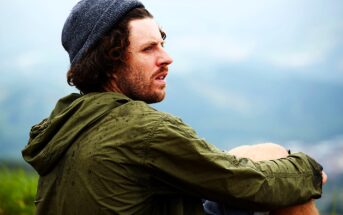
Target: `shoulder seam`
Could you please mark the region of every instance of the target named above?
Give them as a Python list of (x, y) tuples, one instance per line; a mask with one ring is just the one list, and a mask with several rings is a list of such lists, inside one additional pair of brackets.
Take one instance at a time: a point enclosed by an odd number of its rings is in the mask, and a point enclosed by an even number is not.
[(163, 113), (162, 113), (160, 117), (156, 121), (152, 127), (144, 141), (144, 150), (143, 165), (146, 166), (147, 164), (147, 162), (146, 162), (150, 153), (149, 153), (151, 141), (155, 135), (156, 132), (158, 127), (160, 126), (165, 118), (167, 118), (167, 115)]

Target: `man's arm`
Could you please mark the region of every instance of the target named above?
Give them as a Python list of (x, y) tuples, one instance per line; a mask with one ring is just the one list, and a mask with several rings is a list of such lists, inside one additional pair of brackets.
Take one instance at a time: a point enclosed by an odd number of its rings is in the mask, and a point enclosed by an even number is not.
[[(287, 157), (290, 153), (285, 148), (279, 145), (271, 143), (265, 143), (261, 144), (244, 146), (240, 146), (230, 150), (228, 153), (234, 155), (238, 157), (244, 157), (252, 159), (256, 161), (270, 160), (283, 158)], [(270, 215), (319, 215), (318, 209), (316, 208), (314, 200), (311, 200), (306, 203), (289, 207), (279, 209), (271, 212)], [(327, 175), (323, 172), (322, 173), (323, 180), (322, 183), (325, 184), (327, 180)]]
[(147, 152), (145, 164), (155, 172), (158, 179), (174, 186), (188, 194), (191, 193), (212, 200), (222, 202), (228, 201), (245, 208), (249, 208), (259, 210), (269, 210), (306, 202), (313, 198), (320, 198), (322, 184), (321, 167), (318, 163), (303, 153), (296, 153), (291, 155), (286, 158), (276, 160), (256, 162), (250, 159), (236, 157), (223, 152), (198, 137), (191, 128), (187, 126), (180, 121), (172, 117), (167, 117), (161, 119), (150, 132), (151, 132), (147, 141), (149, 148)]
[[(249, 145), (245, 145), (234, 148), (228, 151), (228, 153), (237, 157), (245, 158), (249, 158), (255, 161), (260, 161), (278, 159), (287, 157), (290, 153), (290, 152), (283, 147), (277, 144), (271, 143), (262, 143), (264, 144)], [(326, 184), (328, 178), (326, 174), (323, 170), (322, 172), (322, 185)]]

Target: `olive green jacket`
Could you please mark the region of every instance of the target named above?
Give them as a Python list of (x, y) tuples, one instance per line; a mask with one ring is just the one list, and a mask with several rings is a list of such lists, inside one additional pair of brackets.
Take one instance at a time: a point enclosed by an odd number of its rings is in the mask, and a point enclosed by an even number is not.
[(72, 94), (59, 101), (49, 118), (32, 128), (29, 143), (22, 152), (24, 159), (34, 167), (40, 176), (36, 200), (37, 214), (42, 215), (132, 214), (181, 215), (203, 214), (202, 199), (209, 199), (239, 207), (257, 210), (267, 210), (304, 202), (312, 198), (319, 198), (321, 194), (321, 166), (306, 155), (301, 153), (292, 154), (286, 158), (272, 161), (256, 162), (245, 158), (239, 159), (221, 151), (197, 136), (195, 132), (178, 118), (158, 111), (141, 101), (134, 101), (120, 94), (109, 92), (107, 93), (91, 93), (86, 95)]

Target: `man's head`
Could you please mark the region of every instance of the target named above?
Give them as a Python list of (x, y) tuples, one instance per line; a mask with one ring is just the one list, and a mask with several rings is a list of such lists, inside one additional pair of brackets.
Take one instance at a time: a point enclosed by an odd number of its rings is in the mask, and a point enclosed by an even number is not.
[(108, 86), (108, 91), (114, 91), (119, 92), (135, 100), (141, 100), (150, 103), (158, 102), (163, 100), (165, 96), (166, 83), (165, 79), (168, 73), (168, 65), (172, 63), (172, 60), (164, 49), (164, 37), (154, 19), (150, 18), (143, 19), (138, 19), (130, 21), (128, 26), (129, 32), (129, 45), (127, 49), (125, 66), (113, 73), (111, 82)]
[[(74, 85), (84, 94), (92, 92), (115, 91), (122, 93), (133, 99), (142, 100), (149, 103), (158, 102), (164, 98), (165, 92), (165, 83), (164, 79), (168, 71), (167, 67), (172, 61), (163, 48), (163, 42), (166, 36), (164, 32), (160, 30), (153, 17), (139, 1), (123, 0), (83, 0), (74, 7), (72, 12), (65, 24), (62, 35), (62, 42), (70, 57), (71, 67), (67, 75), (69, 85)], [(104, 16), (112, 16), (112, 18), (107, 17), (104, 21)]]

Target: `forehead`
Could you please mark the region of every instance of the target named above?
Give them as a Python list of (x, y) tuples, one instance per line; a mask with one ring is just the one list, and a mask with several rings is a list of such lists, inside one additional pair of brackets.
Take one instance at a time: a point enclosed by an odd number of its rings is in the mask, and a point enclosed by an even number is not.
[(135, 45), (142, 45), (143, 43), (156, 41), (154, 42), (159, 42), (163, 40), (161, 36), (160, 30), (158, 25), (154, 19), (150, 18), (145, 18), (143, 19), (133, 20), (129, 22), (129, 33), (130, 31), (129, 38), (130, 44)]

